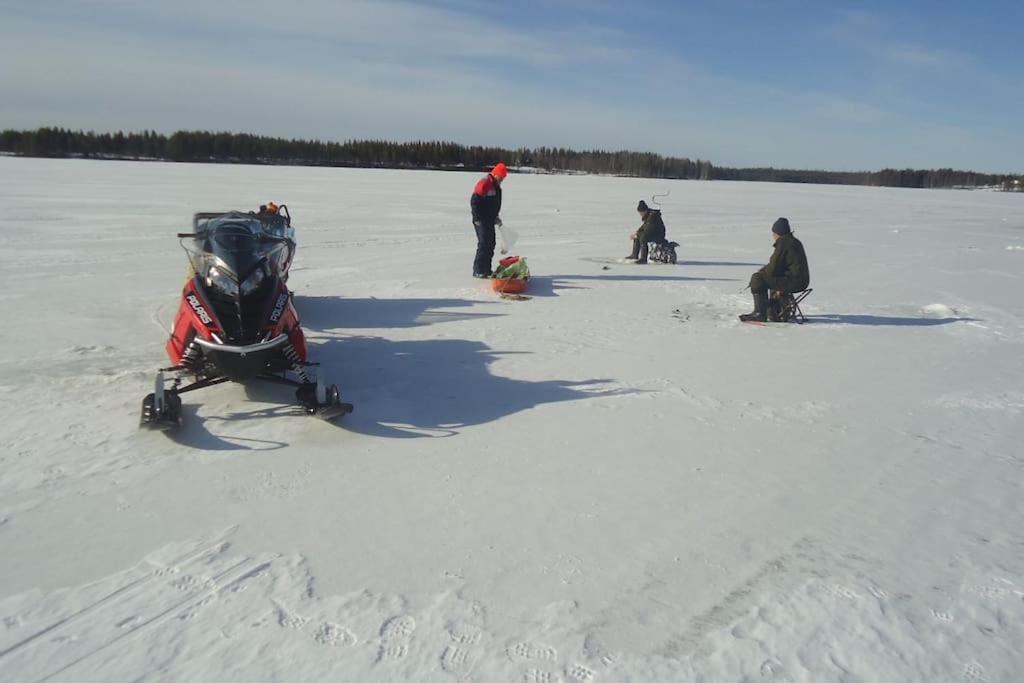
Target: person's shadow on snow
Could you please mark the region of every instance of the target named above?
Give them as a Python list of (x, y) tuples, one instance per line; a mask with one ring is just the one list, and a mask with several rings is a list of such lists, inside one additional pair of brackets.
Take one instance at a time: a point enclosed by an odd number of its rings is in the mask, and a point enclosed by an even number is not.
[(871, 326), (924, 327), (945, 325), (960, 322), (978, 322), (977, 318), (961, 317), (925, 317), (885, 316), (858, 314), (819, 314), (806, 316), (807, 323)]
[(633, 393), (613, 386), (608, 379), (528, 381), (492, 374), (491, 365), (505, 354), (477, 341), (457, 339), (440, 339), (393, 341), (378, 337), (362, 336), (332, 339), (312, 347), (330, 377), (337, 378), (344, 399), (355, 404), (355, 410), (337, 423), (346, 430), (369, 435), (394, 438), (453, 437), (464, 427), (487, 423), (540, 405)]
[(602, 274), (588, 275), (584, 274), (546, 275), (532, 276), (524, 295), (530, 296), (547, 297), (558, 296), (558, 290), (587, 289), (591, 288), (585, 283), (630, 283), (643, 282), (656, 283), (679, 282), (730, 282), (739, 281), (734, 278), (723, 278), (645, 274), (637, 272), (646, 266), (639, 266), (632, 273), (624, 274)]

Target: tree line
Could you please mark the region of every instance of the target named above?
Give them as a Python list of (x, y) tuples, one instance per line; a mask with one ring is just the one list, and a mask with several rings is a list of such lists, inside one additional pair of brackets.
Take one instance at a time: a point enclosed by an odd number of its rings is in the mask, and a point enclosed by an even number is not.
[(0, 153), (40, 157), (71, 157), (109, 159), (139, 159), (194, 162), (465, 170), (484, 170), (500, 159), (511, 166), (543, 172), (570, 172), (653, 178), (756, 181), (860, 185), (925, 188), (1000, 186), (1008, 190), (1024, 190), (1024, 176), (943, 169), (888, 169), (870, 172), (718, 167), (706, 160), (667, 156), (648, 152), (584, 150), (548, 147), (508, 149), (488, 146), (470, 146), (448, 141), (395, 142), (383, 140), (353, 140), (342, 142), (277, 138), (247, 134), (200, 131), (179, 131), (168, 136), (155, 131), (102, 133), (47, 127), (31, 130), (0, 130)]

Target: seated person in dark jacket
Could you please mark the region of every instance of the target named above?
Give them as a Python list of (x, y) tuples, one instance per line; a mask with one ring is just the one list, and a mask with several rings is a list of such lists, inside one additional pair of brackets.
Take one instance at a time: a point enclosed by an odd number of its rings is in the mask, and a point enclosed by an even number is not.
[(768, 264), (751, 276), (750, 285), (754, 301), (754, 311), (749, 314), (739, 315), (740, 320), (747, 322), (752, 321), (764, 322), (768, 320), (769, 308), (769, 290), (779, 293), (793, 293), (805, 290), (809, 284), (809, 266), (803, 245), (792, 233), (788, 218), (778, 218), (772, 226), (774, 245), (774, 252)]
[(637, 264), (646, 264), (648, 255), (648, 243), (661, 243), (665, 239), (666, 229), (662, 219), (660, 210), (650, 209), (644, 201), (640, 199), (637, 208), (643, 223), (631, 237), (633, 241), (633, 246), (631, 254), (625, 258), (629, 260), (636, 260)]

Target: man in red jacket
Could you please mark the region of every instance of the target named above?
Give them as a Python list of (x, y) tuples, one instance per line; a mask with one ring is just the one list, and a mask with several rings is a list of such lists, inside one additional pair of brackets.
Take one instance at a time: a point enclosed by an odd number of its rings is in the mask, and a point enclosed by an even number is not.
[(499, 215), (501, 207), (502, 195), (501, 184), (508, 172), (505, 164), (498, 162), (488, 175), (477, 183), (471, 197), (472, 220), (477, 237), (477, 248), (473, 266), (473, 278), (488, 278), (492, 276), (492, 263), (496, 241), (495, 227), (503, 225)]

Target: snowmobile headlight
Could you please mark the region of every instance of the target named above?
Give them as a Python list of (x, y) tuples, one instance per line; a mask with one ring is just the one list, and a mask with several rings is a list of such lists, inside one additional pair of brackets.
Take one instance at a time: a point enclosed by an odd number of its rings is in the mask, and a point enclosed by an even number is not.
[(241, 285), (240, 289), (242, 295), (247, 295), (257, 290), (266, 278), (266, 274), (263, 268), (258, 268), (249, 275)]
[(237, 282), (226, 274), (218, 270), (217, 267), (211, 267), (208, 272), (206, 280), (207, 285), (229, 296), (237, 296), (239, 289)]

